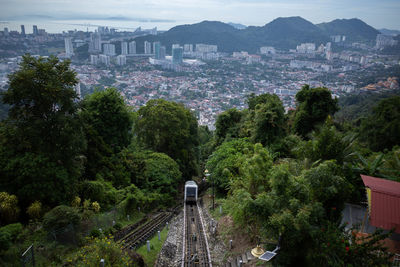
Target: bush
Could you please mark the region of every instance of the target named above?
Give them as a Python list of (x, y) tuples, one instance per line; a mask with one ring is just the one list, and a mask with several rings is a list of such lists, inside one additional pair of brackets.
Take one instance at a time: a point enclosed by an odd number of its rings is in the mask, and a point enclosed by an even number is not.
[(30, 219), (34, 219), (36, 220), (40, 219), (40, 218), (42, 214), (42, 205), (40, 201), (36, 201), (30, 205), (27, 210), (27, 214), (32, 218)]
[(103, 234), (99, 231), (101, 230), (99, 230), (95, 228), (96, 229), (92, 229), (89, 236), (93, 238), (99, 237)]
[(88, 245), (82, 248), (75, 254), (71, 258), (67, 259), (66, 263), (62, 266), (99, 266), (100, 259), (105, 259), (105, 266), (134, 266), (132, 261), (126, 252), (123, 251), (121, 245), (116, 243), (112, 238), (112, 236), (102, 238), (96, 238), (92, 239)]
[(44, 215), (43, 224), (44, 229), (48, 231), (61, 229), (71, 224), (74, 226), (78, 226), (80, 222), (81, 218), (81, 217), (77, 209), (75, 208), (63, 205), (61, 205), (54, 208), (50, 211)]
[(80, 208), (79, 207), (81, 203), (81, 198), (79, 196), (75, 196), (71, 203), (71, 206), (76, 208)]
[(117, 200), (117, 190), (112, 186), (110, 182), (106, 182), (101, 180), (94, 181), (90, 181), (86, 180), (80, 184), (80, 194), (83, 199), (89, 199), (98, 202), (100, 206), (106, 209), (114, 205)]
[(10, 247), (12, 242), (16, 240), (21, 233), (23, 229), (22, 225), (20, 223), (16, 223), (14, 224), (10, 224), (0, 228), (0, 251), (5, 250), (6, 250)]
[(10, 233), (4, 231), (0, 231), (0, 251), (5, 251), (9, 249), (11, 245), (11, 238)]
[(91, 207), (95, 213), (98, 213), (100, 210), (100, 204), (96, 201), (92, 203), (91, 202)]
[(16, 196), (15, 195), (11, 195), (6, 192), (0, 192), (0, 216), (1, 222), (9, 223), (14, 222), (17, 220), (19, 213), (20, 209), (18, 207), (18, 200)]

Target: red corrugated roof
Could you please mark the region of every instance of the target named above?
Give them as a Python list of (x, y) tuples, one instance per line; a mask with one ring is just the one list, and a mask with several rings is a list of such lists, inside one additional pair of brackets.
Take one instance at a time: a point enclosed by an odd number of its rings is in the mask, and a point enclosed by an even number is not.
[(364, 175), (360, 175), (366, 187), (370, 187), (371, 191), (370, 224), (380, 228), (389, 230), (395, 227), (395, 232), (400, 233), (400, 183), (392, 181), (374, 177)]

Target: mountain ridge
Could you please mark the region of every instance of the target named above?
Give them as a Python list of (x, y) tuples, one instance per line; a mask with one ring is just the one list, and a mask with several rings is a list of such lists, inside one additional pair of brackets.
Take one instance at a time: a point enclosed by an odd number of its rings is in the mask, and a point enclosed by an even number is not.
[[(135, 38), (138, 43), (145, 41), (159, 41), (166, 46), (169, 52), (172, 44), (177, 43), (182, 45), (186, 43), (193, 44), (197, 43), (214, 44), (218, 45), (218, 50), (224, 52), (230, 52), (243, 50), (253, 53), (257, 51), (261, 46), (274, 46), (275, 48), (284, 50), (293, 49), (301, 43), (310, 42), (314, 42), (317, 46), (322, 43), (330, 42), (330, 35), (346, 35), (349, 41), (354, 41), (373, 42), (379, 32), (369, 25), (359, 19), (341, 20), (334, 20), (330, 22), (315, 24), (299, 16), (292, 17), (279, 17), (268, 23), (263, 26), (249, 26), (244, 29), (238, 29), (231, 25), (218, 21), (204, 21), (194, 24), (178, 25), (163, 33), (156, 36), (144, 36)], [(141, 49), (139, 44), (138, 49)]]

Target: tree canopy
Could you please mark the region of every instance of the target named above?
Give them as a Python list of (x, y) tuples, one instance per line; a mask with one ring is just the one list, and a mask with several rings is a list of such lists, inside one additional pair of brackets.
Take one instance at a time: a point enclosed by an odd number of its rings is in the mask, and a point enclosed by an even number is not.
[(294, 119), (294, 132), (304, 137), (310, 132), (319, 124), (323, 123), (326, 119), (328, 115), (333, 115), (338, 109), (337, 99), (333, 99), (330, 91), (326, 88), (311, 88), (307, 85), (304, 85), (300, 91), (296, 95), (296, 100), (298, 103)]
[(363, 120), (360, 129), (360, 135), (362, 140), (366, 142), (371, 149), (375, 151), (380, 151), (386, 149), (392, 149), (392, 147), (396, 145), (400, 145), (400, 96), (395, 96), (380, 101), (373, 109), (373, 114), (369, 116)]
[(199, 143), (198, 134), (198, 128), (197, 121), (193, 114), (181, 104), (175, 103), (160, 99), (148, 101), (146, 105), (140, 108), (138, 112), (138, 118), (134, 128), (139, 140), (146, 148), (167, 154), (177, 162), (185, 179), (189, 179), (198, 173), (198, 154), (195, 150)]
[(85, 139), (83, 135), (82, 128), (77, 112), (77, 97), (74, 87), (77, 82), (75, 73), (69, 68), (69, 61), (60, 61), (54, 57), (36, 59), (28, 55), (23, 57), (19, 70), (9, 76), (9, 87), (3, 96), (3, 102), (11, 106), (8, 118), (2, 122), (0, 129), (0, 186), (9, 192), (17, 195), (23, 205), (38, 199), (46, 203), (57, 203), (67, 199), (73, 191), (73, 185), (81, 173), (82, 165), (81, 153), (85, 146)]

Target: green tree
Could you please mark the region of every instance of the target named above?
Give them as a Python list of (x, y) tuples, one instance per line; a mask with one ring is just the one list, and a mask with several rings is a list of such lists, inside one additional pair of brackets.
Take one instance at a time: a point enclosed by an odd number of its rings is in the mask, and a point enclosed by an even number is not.
[(388, 98), (381, 101), (378, 104), (373, 110), (373, 114), (369, 116), (363, 120), (360, 129), (360, 139), (366, 142), (371, 149), (375, 151), (381, 151), (385, 149), (392, 149), (392, 147), (396, 145), (400, 145), (400, 96), (396, 96), (394, 97)]
[(133, 117), (132, 112), (128, 106), (125, 103), (123, 98), (115, 88), (108, 88), (103, 91), (98, 91), (86, 97), (85, 98), (82, 103), (82, 109), (81, 114), (85, 123), (89, 125), (107, 145), (112, 147), (113, 151), (117, 152), (129, 144), (131, 140), (131, 131), (133, 124)]
[(68, 61), (60, 61), (54, 57), (36, 59), (26, 54), (20, 66), (19, 70), (9, 76), (9, 87), (3, 96), (3, 102), (10, 105), (9, 116), (2, 124), (0, 128), (0, 186), (9, 192), (17, 195), (23, 206), (27, 206), (35, 200), (39, 200), (43, 203), (53, 205), (68, 199), (73, 190), (74, 185), (81, 172), (82, 166), (81, 152), (85, 147), (85, 141), (77, 111), (77, 96), (74, 89), (77, 81), (75, 72), (70, 69)]
[(177, 162), (185, 179), (191, 179), (192, 175), (197, 175), (198, 171), (198, 159), (197, 146), (199, 145), (198, 134), (198, 128), (197, 121), (193, 114), (181, 104), (175, 103), (160, 99), (148, 101), (146, 105), (140, 108), (138, 112), (138, 118), (135, 125), (135, 129), (139, 142), (149, 149), (166, 154)]
[(298, 104), (295, 115), (294, 122), (294, 132), (304, 137), (310, 132), (319, 124), (323, 123), (329, 115), (333, 115), (338, 109), (337, 99), (333, 99), (330, 91), (326, 88), (311, 88), (307, 85), (304, 85), (300, 91), (296, 95), (296, 100)]
[(345, 135), (338, 131), (335, 126), (328, 122), (326, 122), (311, 133), (311, 140), (299, 142), (293, 150), (294, 153), (301, 159), (307, 158), (314, 162), (321, 160), (336, 160), (339, 165), (353, 163), (356, 159), (355, 145), (356, 139), (356, 135), (351, 133)]
[(223, 112), (218, 115), (215, 126), (216, 127), (215, 132), (216, 144), (217, 146), (221, 144), (225, 139), (235, 138), (239, 137), (239, 134), (240, 122), (242, 118), (242, 112), (236, 109), (237, 108), (233, 108)]
[(109, 88), (103, 91), (98, 91), (90, 95), (86, 96), (82, 103), (82, 110), (80, 114), (84, 122), (85, 132), (88, 144), (86, 152), (87, 162), (85, 172), (85, 177), (89, 179), (94, 179), (99, 173), (104, 179), (112, 181), (116, 187), (129, 185), (127, 179), (121, 171), (119, 164), (118, 159), (114, 154), (119, 152), (131, 142), (132, 137), (133, 117), (133, 113), (124, 102), (123, 98), (115, 88)]
[(250, 116), (252, 117), (252, 125), (251, 136), (254, 142), (258, 142), (264, 145), (270, 145), (276, 141), (284, 136), (285, 132), (285, 121), (284, 108), (282, 103), (278, 96), (269, 94), (264, 94), (259, 96), (250, 98), (248, 101), (249, 103)]
[(211, 175), (211, 178), (215, 185), (218, 190), (222, 192), (229, 192), (231, 180), (239, 176), (240, 172), (245, 160), (247, 155), (252, 155), (254, 150), (254, 145), (247, 139), (234, 139), (234, 140), (225, 142), (216, 149), (209, 158), (207, 162), (206, 167), (209, 171)]

